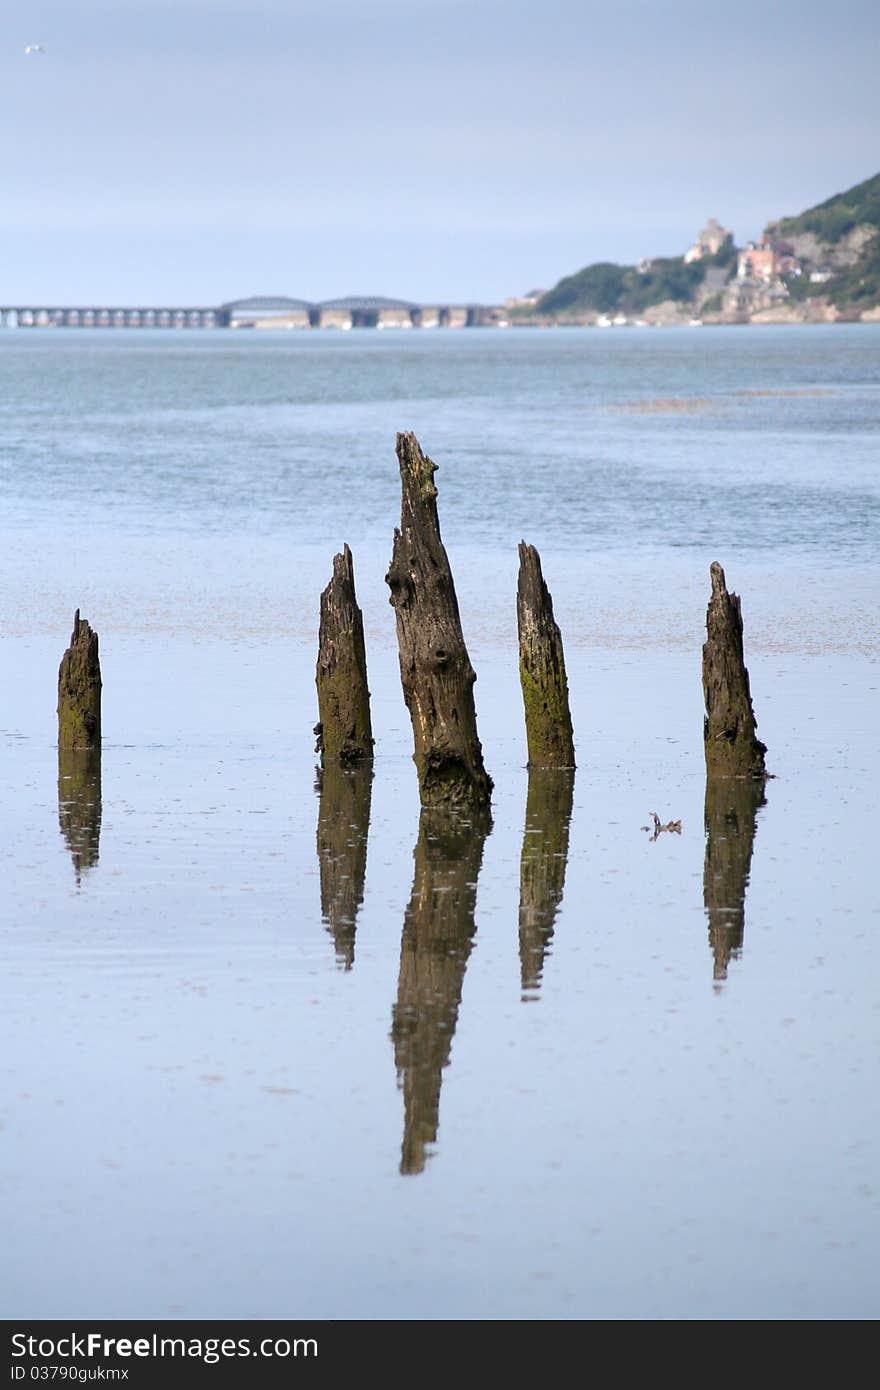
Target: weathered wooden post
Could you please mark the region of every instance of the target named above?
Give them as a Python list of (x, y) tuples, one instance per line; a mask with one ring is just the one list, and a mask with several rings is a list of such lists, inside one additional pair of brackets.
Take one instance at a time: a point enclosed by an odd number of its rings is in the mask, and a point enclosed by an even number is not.
[(555, 920), (562, 901), (566, 874), (575, 772), (573, 768), (530, 769), (520, 869), (519, 939), (522, 999), (528, 1000), (536, 996), (541, 981), (545, 957), (554, 933)]
[(713, 977), (717, 984), (726, 979), (729, 959), (740, 954), (744, 940), (745, 901), (755, 837), (757, 812), (765, 804), (764, 779), (717, 777), (707, 776), (705, 796), (705, 818), (704, 905), (708, 923), (709, 944), (713, 955)]
[(320, 596), (319, 649), (316, 670), (316, 680), (319, 708), (318, 745), (324, 765), (373, 759), (373, 748), (362, 614), (356, 600), (352, 554), (346, 543), (342, 553), (334, 556), (332, 579)]
[(724, 572), (718, 561), (710, 565), (712, 592), (707, 611), (707, 639), (702, 650), (702, 678), (705, 701), (704, 742), (707, 776), (766, 778), (764, 758), (766, 747), (757, 737), (748, 675), (743, 656), (743, 633), (740, 598), (727, 590)]
[(428, 1147), (436, 1141), (443, 1070), (448, 1064), (456, 1026), (466, 968), (473, 945), (477, 880), (481, 865), (484, 843), (491, 826), (489, 811), (482, 807), (466, 815), (433, 810), (421, 812), (412, 893), (403, 924), (397, 1001), (393, 1009), (392, 1036), (398, 1081), (404, 1097), (404, 1130), (400, 1167), (401, 1174), (418, 1174), (425, 1168)]
[(552, 598), (543, 578), (540, 557), (535, 547), (521, 541), (519, 545), (519, 568), (517, 602), (521, 686), (524, 700), (529, 768), (573, 768), (575, 764), (574, 745), (561, 633), (553, 614)]
[(61, 661), (58, 680), (58, 749), (89, 748), (101, 748), (101, 678), (97, 635), (76, 609), (70, 645)]
[(346, 766), (329, 760), (318, 773), (319, 806), (317, 836), (322, 917), (334, 940), (337, 963), (347, 971), (354, 964), (357, 915), (363, 900), (365, 879), (373, 770), (369, 762), (356, 762)]
[(437, 466), (423, 454), (414, 433), (398, 433), (396, 446), (402, 485), (401, 527), (395, 530), (392, 558), (386, 580), (391, 590), (390, 602), (395, 609), (402, 685), (414, 732), (414, 754), (423, 806), (487, 805), (493, 784), (484, 767), (476, 723), (473, 688), (476, 677), (465, 646), (450, 564), (441, 539), (433, 474)]

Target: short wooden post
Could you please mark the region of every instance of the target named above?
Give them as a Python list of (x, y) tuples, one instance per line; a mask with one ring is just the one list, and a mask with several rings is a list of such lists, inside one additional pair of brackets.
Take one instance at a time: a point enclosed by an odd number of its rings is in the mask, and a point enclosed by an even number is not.
[(390, 601), (395, 610), (403, 692), (412, 723), (422, 806), (487, 805), (493, 784), (485, 769), (477, 731), (473, 686), (476, 678), (464, 641), (451, 569), (441, 538), (437, 509), (437, 490), (432, 479), (437, 466), (423, 454), (414, 433), (397, 434), (397, 450), (402, 486), (401, 526), (394, 534), (392, 560), (386, 579), (391, 591)]
[(705, 702), (704, 743), (707, 775), (766, 778), (764, 756), (767, 750), (756, 734), (757, 723), (752, 706), (748, 673), (743, 657), (743, 628), (739, 596), (727, 591), (724, 572), (719, 562), (713, 562), (710, 568), (712, 592), (707, 611), (707, 637), (702, 654), (702, 678)]
[(58, 680), (58, 745), (60, 749), (87, 748), (101, 748), (101, 692), (102, 688), (97, 635), (76, 609), (70, 645), (61, 661)]
[(522, 541), (519, 546), (519, 569), (517, 603), (521, 684), (524, 702), (528, 752), (528, 767), (533, 768), (573, 768), (575, 764), (573, 734), (561, 633), (553, 614), (552, 598), (543, 578), (540, 557), (535, 547)]
[(334, 556), (332, 579), (320, 596), (319, 648), (316, 671), (316, 681), (319, 707), (318, 746), (324, 764), (372, 760), (373, 748), (362, 614), (356, 599), (352, 554), (346, 543), (342, 553)]

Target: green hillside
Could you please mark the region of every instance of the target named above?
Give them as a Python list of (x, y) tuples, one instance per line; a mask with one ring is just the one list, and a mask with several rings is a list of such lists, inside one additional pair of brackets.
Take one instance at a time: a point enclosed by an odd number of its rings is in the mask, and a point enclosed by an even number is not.
[[(803, 273), (785, 277), (791, 303), (818, 298), (827, 299), (849, 318), (880, 304), (880, 173), (795, 217), (786, 217), (766, 227), (771, 237), (792, 243)], [(731, 237), (716, 255), (686, 264), (682, 258), (657, 258), (642, 268), (606, 262), (594, 263), (562, 279), (538, 301), (533, 313), (559, 319), (582, 319), (598, 315), (639, 316), (652, 307), (671, 300), (686, 312), (702, 302), (708, 312), (717, 313), (721, 309), (723, 286), (735, 276), (737, 253)], [(811, 282), (810, 272), (825, 271), (825, 279)], [(716, 272), (706, 289), (702, 288), (710, 268)]]
[(538, 302), (537, 312), (560, 315), (588, 312), (603, 314), (622, 313), (628, 315), (638, 314), (650, 307), (669, 300), (691, 303), (710, 266), (732, 266), (736, 258), (732, 244), (729, 240), (716, 255), (687, 265), (682, 258), (656, 258), (641, 272), (636, 267), (604, 262), (592, 264), (573, 275), (564, 278)]
[(840, 270), (827, 282), (820, 284), (811, 283), (808, 277), (790, 278), (786, 280), (791, 298), (802, 301), (825, 295), (840, 311), (856, 313), (880, 305), (880, 236), (876, 236), (868, 245), (854, 265)]
[(812, 284), (807, 277), (789, 285), (793, 298), (802, 299), (826, 295), (840, 311), (860, 311), (880, 304), (880, 173), (844, 192), (836, 195), (796, 217), (784, 218), (769, 228), (776, 235), (793, 241), (796, 247), (799, 238), (812, 234), (820, 243), (819, 260), (825, 255), (831, 260), (843, 240), (857, 228), (874, 227), (879, 231), (863, 248), (854, 263), (839, 268), (832, 279), (821, 285)]
[(789, 238), (811, 233), (830, 245), (834, 245), (857, 226), (869, 224), (880, 228), (880, 173), (843, 193), (837, 194), (796, 217), (786, 217), (776, 223), (774, 229), (780, 237)]

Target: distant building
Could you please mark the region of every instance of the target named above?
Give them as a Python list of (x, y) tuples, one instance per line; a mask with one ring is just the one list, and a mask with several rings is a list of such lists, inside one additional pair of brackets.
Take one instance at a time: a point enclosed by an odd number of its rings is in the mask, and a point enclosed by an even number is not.
[(739, 253), (737, 268), (737, 278), (744, 279), (770, 281), (775, 275), (775, 255), (771, 245), (762, 243), (751, 242)]
[(521, 296), (516, 296), (510, 297), (504, 301), (504, 307), (509, 310), (535, 307), (546, 291), (542, 289), (533, 289)]
[(801, 267), (790, 244), (765, 235), (758, 243), (749, 242), (744, 250), (739, 253), (736, 278), (758, 280), (769, 282), (781, 276), (792, 274), (797, 275), (801, 274)]
[(714, 218), (709, 218), (705, 228), (700, 232), (696, 241), (685, 253), (684, 260), (686, 264), (717, 254), (732, 233), (726, 229)]

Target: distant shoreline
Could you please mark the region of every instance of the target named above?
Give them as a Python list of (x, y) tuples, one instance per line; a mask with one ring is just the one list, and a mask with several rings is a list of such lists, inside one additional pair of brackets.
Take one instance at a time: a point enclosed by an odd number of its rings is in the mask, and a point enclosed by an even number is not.
[(82, 324), (27, 324), (9, 325), (0, 323), (0, 338), (8, 338), (21, 333), (43, 337), (57, 329), (63, 336), (76, 334), (96, 337), (121, 333), (146, 336), (188, 334), (211, 337), (232, 331), (236, 337), (274, 339), (291, 336), (296, 338), (346, 336), (351, 332), (360, 335), (364, 333), (389, 334), (396, 339), (412, 335), (417, 336), (482, 331), (500, 332), (524, 330), (530, 333), (566, 330), (631, 332), (729, 328), (748, 328), (876, 326), (880, 323), (880, 313), (859, 317), (839, 317), (835, 319), (760, 318), (752, 319), (709, 319), (603, 324), (592, 321), (522, 319), (511, 321), (477, 323), (439, 328), (368, 325), (328, 325), (319, 327), (279, 324), (238, 326), (216, 325), (165, 324), (148, 326), (125, 324), (96, 325)]

